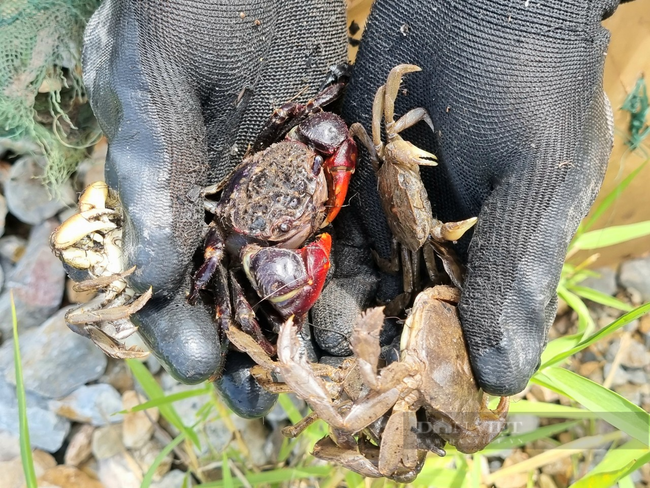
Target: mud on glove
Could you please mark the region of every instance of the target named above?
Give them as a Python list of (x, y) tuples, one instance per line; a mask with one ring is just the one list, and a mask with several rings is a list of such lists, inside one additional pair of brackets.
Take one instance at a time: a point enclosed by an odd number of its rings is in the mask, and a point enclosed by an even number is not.
[[(344, 116), (348, 122), (359, 121), (369, 129), (373, 96), (393, 66), (403, 63), (416, 64), (424, 71), (407, 76), (396, 106), (397, 115), (415, 107), (426, 107), (434, 121), (434, 134), (422, 123), (404, 133), (405, 138), (438, 156), (439, 167), (420, 168), (439, 219), (450, 222), (478, 215), (479, 222), (464, 254), (468, 270), (459, 309), (474, 373), (481, 387), (490, 394), (511, 395), (522, 390), (538, 366), (556, 308), (556, 288), (569, 241), (592, 202), (601, 183), (612, 143), (611, 111), (602, 86), (603, 67), (609, 36), (600, 21), (614, 11), (617, 0), (552, 0), (537, 2), (494, 0), (455, 1), (405, 0), (399, 2), (377, 0), (368, 22), (345, 101)], [(358, 165), (350, 200), (374, 246), (385, 257), (389, 257), (389, 233), (378, 198), (375, 177), (365, 154)]]

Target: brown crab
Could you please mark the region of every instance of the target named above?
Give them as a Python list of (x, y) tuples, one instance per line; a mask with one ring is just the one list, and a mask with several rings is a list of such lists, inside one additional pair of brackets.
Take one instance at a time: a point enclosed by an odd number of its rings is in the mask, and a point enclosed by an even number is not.
[[(395, 239), (401, 246), (401, 259), (405, 293), (416, 292), (420, 265), (420, 249), (423, 249), (424, 259), (431, 278), (435, 283), (437, 272), (431, 245), (441, 258), (447, 272), (455, 285), (460, 288), (462, 273), (451, 252), (443, 243), (457, 240), (476, 223), (476, 217), (457, 222), (443, 223), (434, 218), (428, 195), (420, 177), (419, 165), (437, 166), (436, 156), (419, 148), (402, 138), (399, 133), (423, 120), (433, 130), (433, 124), (425, 108), (413, 108), (395, 122), (394, 117), (394, 106), (403, 74), (422, 70), (417, 66), (404, 64), (395, 67), (390, 71), (385, 85), (379, 88), (374, 99), (372, 114), (372, 140), (361, 123), (350, 125), (350, 133), (358, 138), (367, 149), (378, 181), (378, 189), (387, 222)], [(399, 270), (398, 246), (393, 245), (394, 255), (391, 261), (378, 259), (380, 266), (386, 270), (395, 273)], [(382, 118), (383, 117), (387, 143), (382, 142), (381, 134)]]
[(194, 303), (202, 290), (214, 279), (217, 323), (222, 330), (227, 331), (232, 321), (255, 337), (269, 355), (275, 355), (275, 348), (264, 335), (245, 294), (246, 284), (240, 284), (234, 268), (239, 264), (258, 296), (253, 299), (268, 301), (280, 317), (278, 325), (289, 316), (304, 317), (319, 296), (327, 274), (331, 241), (329, 234), (321, 234), (316, 240), (301, 248), (314, 234), (333, 220), (343, 205), (349, 181), (356, 165), (357, 147), (345, 123), (340, 117), (321, 108), (340, 97), (344, 83), (334, 83), (305, 104), (290, 102), (276, 109), (253, 145), (251, 151), (223, 184), (215, 185), (204, 190), (205, 196), (222, 192), (218, 201), (206, 200), (206, 209), (214, 215), (205, 240), (204, 262), (194, 275), (188, 301)]
[(62, 261), (68, 273), (78, 281), (74, 286), (75, 291), (100, 291), (98, 295), (89, 302), (69, 311), (65, 317), (67, 325), (75, 332), (89, 338), (109, 356), (117, 358), (145, 358), (149, 353), (134, 346), (127, 348), (121, 342), (138, 330), (129, 319), (130, 315), (141, 309), (153, 295), (151, 289), (139, 296), (128, 286), (125, 278), (134, 272), (135, 267), (127, 270), (122, 269), (121, 237), (122, 233), (121, 221), (122, 217), (121, 208), (117, 195), (104, 182), (94, 182), (82, 193), (78, 202), (79, 212), (68, 219), (53, 232), (50, 241), (52, 250)]
[[(257, 350), (259, 346), (238, 336), (234, 338), (238, 347), (245, 349), (265, 370), (281, 374), (287, 389), (306, 401), (314, 411), (311, 419), (320, 418), (332, 428), (331, 440), (324, 439), (315, 447), (314, 455), (339, 463), (366, 476), (383, 476), (402, 481), (413, 479), (421, 467), (427, 450), (445, 454), (435, 440), (437, 435), (464, 453), (471, 453), (483, 448), (500, 433), (505, 423), (509, 400), (504, 396), (494, 411), (488, 409), (488, 397), (478, 388), (472, 373), (455, 304), (459, 298), (459, 290), (446, 286), (438, 286), (422, 291), (416, 298), (401, 335), (400, 360), (384, 367), (377, 373), (380, 353), (379, 334), (384, 317), (382, 308), (371, 309), (360, 318), (351, 337), (354, 359), (353, 366), (342, 366), (339, 372), (307, 362), (291, 319), (282, 326), (278, 340), (278, 362), (271, 361)], [(373, 435), (379, 445), (370, 449), (363, 439), (352, 441), (352, 435), (361, 432), (368, 438), (368, 428), (387, 415), (388, 419), (384, 427)], [(362, 380), (352, 389), (335, 378), (346, 378), (354, 366)], [(418, 430), (418, 412), (422, 407), (429, 435)], [(265, 376), (257, 370), (258, 379)]]

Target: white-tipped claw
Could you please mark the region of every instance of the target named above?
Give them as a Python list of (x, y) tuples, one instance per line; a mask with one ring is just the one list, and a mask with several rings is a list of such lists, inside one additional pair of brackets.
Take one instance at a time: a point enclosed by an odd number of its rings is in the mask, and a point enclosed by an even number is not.
[(107, 209), (94, 209), (85, 212), (73, 215), (57, 228), (52, 235), (51, 242), (55, 249), (64, 249), (72, 246), (88, 235), (94, 232), (106, 232), (114, 229), (118, 226), (110, 221), (98, 218), (106, 214)]
[(79, 197), (78, 206), (80, 212), (85, 212), (94, 209), (105, 209), (106, 201), (108, 194), (108, 187), (106, 183), (98, 181), (89, 185)]
[(465, 233), (475, 225), (478, 219), (475, 217), (457, 222), (440, 223), (432, 230), (432, 235), (436, 240), (456, 241), (462, 237)]

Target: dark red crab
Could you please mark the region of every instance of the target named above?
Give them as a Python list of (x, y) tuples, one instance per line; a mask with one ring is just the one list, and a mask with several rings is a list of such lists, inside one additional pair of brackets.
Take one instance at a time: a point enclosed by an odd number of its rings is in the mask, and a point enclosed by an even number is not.
[(205, 240), (204, 262), (194, 275), (188, 299), (192, 304), (214, 276), (217, 323), (226, 333), (233, 320), (245, 331), (254, 336), (270, 355), (276, 350), (264, 336), (235, 271), (240, 267), (260, 299), (270, 302), (280, 317), (280, 323), (293, 314), (300, 320), (314, 304), (323, 287), (330, 264), (331, 237), (325, 232), (300, 249), (322, 228), (331, 222), (341, 209), (356, 162), (357, 148), (344, 121), (340, 117), (321, 108), (340, 97), (345, 84), (336, 82), (305, 104), (287, 103), (275, 110), (246, 156), (225, 182), (205, 189), (204, 196), (222, 193), (218, 201), (206, 200), (206, 209), (214, 215)]

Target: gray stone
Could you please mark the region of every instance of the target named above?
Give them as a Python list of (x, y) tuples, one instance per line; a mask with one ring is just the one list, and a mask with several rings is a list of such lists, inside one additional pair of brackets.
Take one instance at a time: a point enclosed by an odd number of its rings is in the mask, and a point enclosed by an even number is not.
[[(619, 365), (616, 370), (612, 381), (611, 386), (620, 386), (629, 382), (630, 380), (629, 376), (626, 370)], [(608, 378), (612, 367), (612, 363), (607, 363), (604, 367), (604, 377)]]
[(534, 431), (539, 427), (540, 422), (540, 418), (534, 415), (518, 414), (508, 415), (508, 425), (511, 430), (513, 435), (519, 435)]
[(132, 459), (127, 459), (126, 453), (120, 453), (111, 457), (100, 460), (98, 473), (100, 482), (107, 488), (140, 488), (141, 485), (139, 476), (133, 472), (131, 467), (133, 463)]
[[(23, 378), (26, 389), (47, 398), (58, 399), (71, 393), (81, 386), (100, 377), (106, 369), (107, 357), (89, 340), (70, 331), (64, 322), (64, 316), (68, 309), (63, 309), (39, 327), (28, 330), (20, 336), (20, 347), (22, 359)], [(4, 379), (15, 385), (15, 373), (13, 359), (13, 341), (8, 341), (0, 347), (0, 371), (4, 371)]]
[(16, 457), (20, 456), (20, 448), (19, 439), (18, 435), (13, 434), (4, 430), (0, 430), (0, 462), (8, 461)]
[(616, 272), (613, 269), (605, 267), (594, 270), (600, 276), (589, 276), (578, 284), (581, 286), (591, 288), (606, 295), (612, 296), (616, 294), (617, 290)]
[(647, 373), (642, 369), (634, 369), (627, 372), (630, 382), (638, 385), (642, 385), (648, 383), (650, 379)]
[(8, 181), (5, 186), (5, 195), (9, 211), (21, 221), (31, 225), (36, 225), (55, 215), (62, 209), (75, 203), (75, 194), (69, 183), (64, 184), (60, 189), (58, 198), (54, 198), (43, 184), (42, 178), (44, 165), (44, 159), (30, 156), (24, 156), (16, 161), (11, 167)]
[(636, 405), (641, 406), (642, 396), (648, 385), (640, 385), (626, 384), (614, 388), (614, 392), (615, 391), (628, 400)]
[(0, 195), (0, 237), (3, 233), (4, 235), (6, 219), (7, 211), (7, 205), (6, 200), (4, 196)]
[(634, 368), (642, 368), (650, 364), (650, 353), (643, 344), (634, 340), (631, 340), (627, 349), (621, 360), (621, 364), (627, 368), (633, 369)]
[[(144, 446), (150, 439), (155, 429), (156, 424), (159, 418), (159, 410), (155, 407), (144, 411), (130, 412), (124, 413), (123, 434), (123, 443), (128, 448), (139, 448)], [(146, 402), (146, 397), (140, 395), (134, 390), (125, 391), (122, 397), (123, 409), (128, 410)]]
[(650, 301), (650, 257), (646, 257), (630, 260), (625, 262), (621, 265), (619, 273), (619, 281), (622, 286), (627, 289), (630, 293), (638, 295), (642, 302), (646, 302)]
[[(35, 395), (26, 396), (27, 414), (30, 436), (30, 441), (33, 447), (39, 448), (49, 452), (55, 452), (61, 447), (70, 429), (70, 422), (48, 410), (43, 399), (39, 398)], [(0, 430), (11, 436), (19, 437), (19, 418), (18, 403), (14, 386), (6, 382), (4, 378), (0, 377)]]
[(5, 275), (10, 276), (16, 264), (24, 254), (27, 246), (27, 240), (16, 235), (11, 235), (0, 238), (0, 265)]
[(113, 424), (98, 428), (92, 434), (91, 448), (93, 456), (98, 460), (108, 459), (125, 451), (125, 448), (122, 442), (122, 424)]
[(272, 444), (270, 440), (268, 431), (261, 419), (244, 419), (232, 414), (231, 420), (239, 432), (244, 442), (249, 449), (249, 454), (248, 459), (254, 466), (264, 466), (272, 459), (273, 453)]
[[(278, 403), (276, 403), (269, 413), (265, 417), (266, 420), (277, 423), (282, 421), (288, 419), (287, 413), (283, 407)], [(299, 411), (304, 413), (306, 410), (306, 404), (303, 400), (299, 398), (294, 394), (288, 394), (288, 396), (294, 405)]]
[[(158, 442), (154, 440), (149, 440), (144, 446), (138, 449), (132, 450), (132, 455), (138, 466), (145, 472), (149, 469), (162, 449)], [(162, 461), (156, 469), (154, 473), (153, 479), (158, 480), (171, 469), (172, 458), (169, 453)]]
[[(225, 448), (232, 438), (232, 434), (222, 419), (216, 418), (201, 423), (201, 430), (199, 430), (199, 439), (201, 446), (200, 450), (195, 447), (198, 455), (202, 456), (207, 454), (212, 451), (219, 453)], [(175, 408), (184, 425), (189, 426), (195, 424), (199, 418), (199, 411), (205, 404), (211, 401), (210, 396), (207, 394), (181, 400), (174, 403)], [(195, 387), (179, 384), (172, 387), (169, 391), (170, 394), (193, 390)], [(178, 430), (173, 426), (168, 427), (174, 435), (178, 435)]]
[(124, 415), (115, 413), (122, 410), (122, 400), (118, 391), (110, 385), (103, 383), (85, 386), (82, 386), (69, 395), (59, 400), (53, 400), (49, 402), (50, 409), (59, 415), (77, 422), (85, 423), (89, 423), (95, 426), (102, 426), (112, 423), (122, 422)]
[[(179, 488), (183, 486), (184, 481), (186, 477), (186, 473), (180, 470), (176, 469), (171, 471), (170, 471), (162, 477), (159, 481), (155, 481), (151, 484), (151, 488)], [(189, 477), (189, 482), (187, 486), (191, 488), (191, 477)]]
[[(25, 485), (25, 478), (21, 458), (17, 457), (8, 461), (0, 462), (0, 487), (5, 488), (23, 488)], [(38, 478), (48, 470), (56, 466), (56, 460), (50, 454), (36, 449), (33, 453), (33, 461), (35, 474)], [(42, 487), (47, 485), (38, 485)]]
[(18, 328), (22, 330), (40, 325), (44, 321), (58, 309), (63, 297), (65, 286), (65, 274), (61, 263), (50, 250), (49, 239), (57, 224), (55, 220), (49, 220), (32, 228), (28, 244), (23, 257), (7, 277), (4, 290), (0, 297), (0, 330), (5, 338), (11, 337), (12, 326), (11, 297), (12, 291), (15, 304)]
[(74, 432), (70, 437), (69, 443), (64, 456), (64, 464), (72, 466), (80, 466), (92, 455), (92, 437), (96, 427), (86, 424), (84, 424), (72, 431)]

